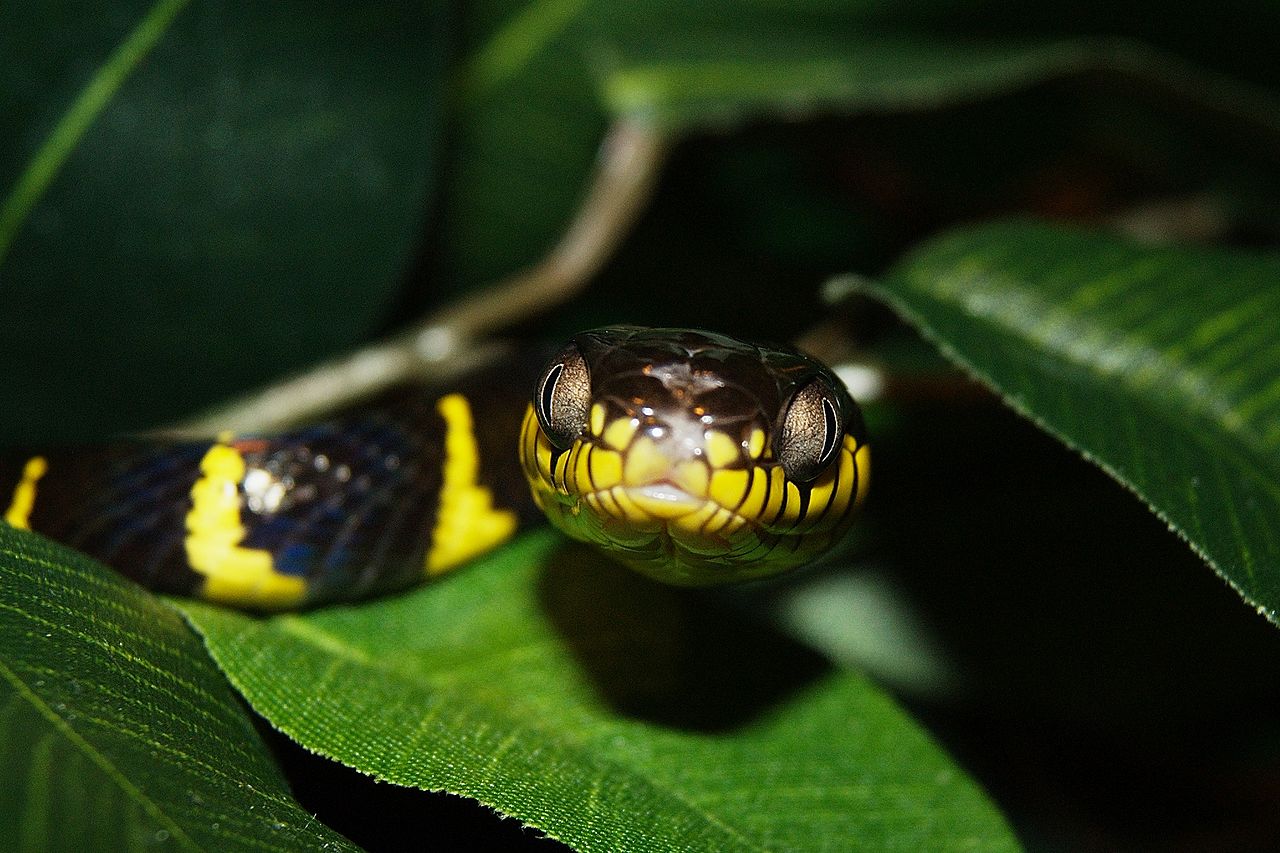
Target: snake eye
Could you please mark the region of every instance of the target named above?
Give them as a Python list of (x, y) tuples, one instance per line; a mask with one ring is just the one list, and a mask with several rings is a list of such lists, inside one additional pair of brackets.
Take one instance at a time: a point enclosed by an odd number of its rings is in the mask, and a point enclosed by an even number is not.
[(575, 345), (570, 344), (555, 357), (544, 370), (535, 387), (533, 405), (541, 428), (553, 446), (559, 450), (564, 450), (586, 430), (590, 405), (590, 385), (589, 372), (585, 361)]
[(827, 467), (840, 445), (843, 431), (838, 398), (826, 380), (817, 377), (793, 396), (783, 419), (776, 452), (780, 464), (790, 480), (802, 483), (813, 480)]

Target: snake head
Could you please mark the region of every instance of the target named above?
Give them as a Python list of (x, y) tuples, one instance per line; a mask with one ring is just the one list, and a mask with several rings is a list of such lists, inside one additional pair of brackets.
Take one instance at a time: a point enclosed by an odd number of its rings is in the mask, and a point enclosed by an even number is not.
[(555, 526), (574, 538), (593, 543), (637, 571), (668, 583), (706, 585), (768, 576), (807, 563), (831, 547), (847, 529), (868, 488), (869, 458), (861, 412), (832, 370), (791, 348), (750, 343), (706, 331), (616, 326), (575, 335), (544, 368), (535, 387), (522, 430), (520, 458), (534, 498)]

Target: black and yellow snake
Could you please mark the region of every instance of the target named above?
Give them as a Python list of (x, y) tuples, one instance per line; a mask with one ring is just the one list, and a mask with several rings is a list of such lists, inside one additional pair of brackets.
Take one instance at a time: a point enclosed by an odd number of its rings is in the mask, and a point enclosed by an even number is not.
[(831, 370), (797, 351), (694, 330), (611, 327), (578, 334), (544, 365), (525, 359), (471, 376), (444, 392), (405, 387), (318, 425), (266, 437), (219, 436), (214, 442), (121, 440), (99, 448), (21, 454), (0, 462), (0, 505), (10, 526), (33, 529), (87, 553), (152, 589), (259, 610), (279, 610), (371, 597), (437, 576), (504, 542), (541, 512), (568, 535), (594, 544), (651, 578), (684, 585), (714, 584), (774, 574), (812, 560), (841, 538), (867, 491), (870, 456), (859, 408)]

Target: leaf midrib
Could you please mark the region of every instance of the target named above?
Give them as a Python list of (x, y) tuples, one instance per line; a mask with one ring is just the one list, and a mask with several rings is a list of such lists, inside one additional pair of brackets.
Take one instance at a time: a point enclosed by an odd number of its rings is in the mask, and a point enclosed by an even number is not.
[(0, 206), (0, 265), (2, 265), (17, 235), (30, 213), (43, 197), (85, 134), (105, 109), (133, 70), (161, 39), (178, 13), (188, 4), (189, 0), (157, 0), (150, 9), (88, 81), (33, 155)]

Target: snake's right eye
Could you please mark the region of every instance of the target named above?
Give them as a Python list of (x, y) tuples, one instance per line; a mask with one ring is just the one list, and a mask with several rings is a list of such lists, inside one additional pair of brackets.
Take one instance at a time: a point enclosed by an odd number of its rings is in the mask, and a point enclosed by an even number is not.
[(784, 415), (776, 450), (778, 459), (788, 478), (797, 482), (806, 483), (814, 479), (830, 464), (842, 442), (843, 429), (838, 396), (826, 380), (817, 377), (794, 395)]
[(570, 344), (553, 359), (544, 370), (535, 387), (533, 404), (540, 426), (552, 445), (559, 450), (564, 450), (586, 431), (591, 400), (590, 379), (587, 364), (575, 344)]

